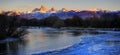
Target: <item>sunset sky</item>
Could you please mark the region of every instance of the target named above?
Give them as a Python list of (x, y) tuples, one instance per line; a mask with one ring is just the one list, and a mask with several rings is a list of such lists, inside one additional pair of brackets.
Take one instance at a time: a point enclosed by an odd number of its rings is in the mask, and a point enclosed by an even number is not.
[(59, 9), (64, 8), (70, 9), (74, 9), (87, 10), (91, 8), (99, 8), (107, 10), (120, 10), (120, 5), (119, 7), (120, 3), (120, 0), (0, 0), (0, 10), (6, 10), (4, 11), (12, 10), (27, 11), (31, 10), (35, 8), (38, 8), (42, 5), (46, 6), (49, 10), (51, 7), (55, 7)]

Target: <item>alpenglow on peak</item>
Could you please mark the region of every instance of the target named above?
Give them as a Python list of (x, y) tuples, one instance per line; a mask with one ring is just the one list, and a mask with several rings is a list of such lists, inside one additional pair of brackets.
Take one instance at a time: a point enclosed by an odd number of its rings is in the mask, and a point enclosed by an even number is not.
[(41, 5), (40, 10), (41, 13), (46, 13), (48, 10), (45, 6)]

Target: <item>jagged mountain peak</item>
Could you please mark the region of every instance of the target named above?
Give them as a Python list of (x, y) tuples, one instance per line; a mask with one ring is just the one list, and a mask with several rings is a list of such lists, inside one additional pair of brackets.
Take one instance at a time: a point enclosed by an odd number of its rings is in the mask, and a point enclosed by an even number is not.
[(70, 10), (65, 9), (67, 8), (62, 8), (63, 13), (64, 12), (68, 12)]
[(36, 12), (41, 10), (38, 8), (36, 8), (32, 10), (32, 12)]
[(53, 7), (49, 10), (49, 12), (54, 13), (55, 13), (59, 10), (57, 8)]
[(0, 14), (2, 14), (6, 12), (4, 10), (0, 10)]
[(76, 15), (84, 19), (86, 18), (95, 17), (99, 18), (101, 15), (105, 13), (105, 10), (100, 9), (96, 8), (94, 8), (87, 10), (81, 10), (77, 9), (73, 10), (69, 10), (65, 8), (63, 8), (60, 10), (56, 9), (58, 8), (53, 7), (49, 9), (48, 9), (44, 6), (42, 4), (40, 8), (35, 8), (31, 14), (31, 10), (30, 12), (25, 14), (26, 17), (33, 18), (41, 19), (44, 18), (51, 16), (57, 16), (62, 19), (74, 17), (72, 16)]
[(45, 7), (46, 6), (41, 5), (40, 10), (40, 12), (45, 13), (49, 10)]
[(53, 11), (57, 10), (57, 8), (53, 7), (50, 9)]
[(91, 11), (96, 11), (94, 12), (98, 11), (102, 11), (102, 9), (98, 8), (92, 8), (88, 10)]
[(41, 5), (40, 8), (36, 8), (32, 10), (32, 13), (39, 12), (44, 13), (48, 12), (48, 9), (43, 5)]

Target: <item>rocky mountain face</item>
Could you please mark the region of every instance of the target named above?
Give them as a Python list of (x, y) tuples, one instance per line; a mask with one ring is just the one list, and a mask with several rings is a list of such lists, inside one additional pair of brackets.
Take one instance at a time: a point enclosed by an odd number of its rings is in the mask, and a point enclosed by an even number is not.
[(51, 9), (47, 9), (46, 7), (42, 5), (40, 8), (36, 8), (31, 11), (27, 11), (26, 13), (17, 11), (8, 11), (6, 12), (1, 10), (0, 13), (1, 14), (7, 14), (9, 16), (20, 15), (18, 16), (22, 17), (30, 19), (28, 18), (32, 19), (31, 18), (41, 19), (46, 18), (50, 16), (56, 16), (60, 18), (60, 19), (64, 19), (71, 18), (76, 15), (83, 19), (95, 17), (97, 18), (101, 17), (102, 14), (107, 13), (111, 14), (112, 15), (116, 14), (116, 15), (120, 16), (120, 11), (109, 11), (95, 8), (94, 9), (84, 10), (69, 10), (65, 8), (63, 8), (59, 10), (57, 8), (53, 7)]

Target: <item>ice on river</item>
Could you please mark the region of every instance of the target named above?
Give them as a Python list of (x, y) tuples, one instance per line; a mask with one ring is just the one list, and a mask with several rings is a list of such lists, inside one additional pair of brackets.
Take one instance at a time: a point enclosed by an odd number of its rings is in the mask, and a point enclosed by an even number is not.
[[(106, 32), (108, 33), (104, 34), (92, 35), (89, 35), (82, 37), (82, 41), (79, 43), (73, 45), (69, 47), (63, 49), (51, 51), (40, 53), (36, 53), (32, 55), (120, 55), (120, 32), (118, 31), (105, 31)], [(102, 31), (100, 32), (104, 32), (104, 31)]]

